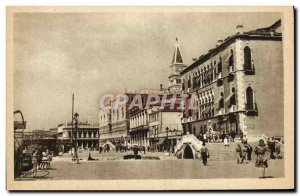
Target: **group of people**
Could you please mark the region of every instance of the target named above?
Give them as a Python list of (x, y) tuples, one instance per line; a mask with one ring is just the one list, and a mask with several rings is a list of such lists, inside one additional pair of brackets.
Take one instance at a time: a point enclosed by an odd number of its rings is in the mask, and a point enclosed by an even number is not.
[(226, 132), (220, 132), (209, 130), (208, 131), (204, 133), (199, 133), (201, 134), (196, 137), (201, 141), (207, 143), (218, 143), (223, 142), (227, 147), (227, 144), (236, 142), (235, 141), (235, 138), (238, 136), (239, 136), (241, 140), (245, 138), (247, 136), (241, 130), (239, 134), (239, 135), (236, 134), (236, 132), (224, 133)]
[(239, 164), (243, 164), (244, 162), (249, 163), (252, 159), (252, 154), (253, 150), (251, 146), (251, 145), (248, 144), (247, 140), (242, 140), (241, 144), (238, 144), (236, 148), (237, 158), (237, 163)]
[(33, 177), (36, 177), (37, 175), (37, 170), (42, 170), (50, 168), (50, 164), (53, 158), (53, 156), (49, 151), (48, 149), (44, 150), (45, 149), (35, 149), (32, 154), (32, 158), (33, 170), (32, 168), (33, 173)]
[[(282, 157), (280, 149), (280, 142), (277, 141), (273, 138), (268, 138), (267, 143), (262, 139), (259, 140), (258, 144), (254, 149), (254, 153), (256, 156), (255, 166), (261, 169), (262, 171), (262, 176), (264, 179), (266, 171), (265, 173), (266, 168), (268, 168), (268, 160), (270, 159), (274, 159), (276, 158), (281, 159)], [(252, 146), (248, 144), (247, 139), (246, 141), (245, 138), (241, 139), (241, 143), (237, 144), (236, 150), (237, 156), (237, 162), (238, 164), (249, 163), (252, 159), (252, 155), (253, 151)], [(209, 151), (204, 141), (200, 150), (201, 156), (202, 161), (204, 165), (207, 165), (207, 161), (209, 157)]]
[(270, 138), (268, 138), (267, 143), (267, 145), (270, 150), (270, 159), (281, 159), (282, 157), (281, 151), (280, 148), (280, 144), (277, 140), (276, 141), (274, 137)]

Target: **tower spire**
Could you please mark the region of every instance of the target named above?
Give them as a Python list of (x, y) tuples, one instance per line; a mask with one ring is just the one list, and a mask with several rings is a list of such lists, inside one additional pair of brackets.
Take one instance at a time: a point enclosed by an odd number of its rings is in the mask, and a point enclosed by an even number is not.
[(175, 48), (172, 60), (172, 64), (181, 63), (183, 63), (183, 60), (180, 49), (178, 42), (178, 38), (176, 36), (175, 40), (176, 40)]
[(184, 63), (180, 47), (178, 43), (178, 37), (175, 38), (176, 44), (175, 42), (175, 47), (172, 60), (170, 67), (169, 83), (169, 87), (168, 89), (170, 93), (180, 93), (181, 91), (181, 86), (180, 73), (184, 68), (185, 70), (186, 66)]

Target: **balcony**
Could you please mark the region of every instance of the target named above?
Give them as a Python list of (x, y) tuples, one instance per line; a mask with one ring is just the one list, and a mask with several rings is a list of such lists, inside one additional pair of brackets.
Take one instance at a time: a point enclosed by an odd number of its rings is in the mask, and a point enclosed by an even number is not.
[(257, 104), (256, 103), (250, 104), (246, 103), (245, 105), (246, 115), (253, 115), (251, 116), (255, 115), (258, 115), (258, 111)]
[(234, 77), (235, 71), (233, 66), (229, 66), (228, 69), (228, 82), (229, 82), (233, 81)]
[(230, 74), (234, 72), (234, 66), (229, 66), (228, 69), (228, 73)]
[(222, 73), (218, 73), (217, 78), (217, 86), (219, 86), (223, 85), (223, 80)]
[(229, 108), (229, 113), (232, 113), (237, 111), (237, 106), (235, 105), (231, 105)]
[(217, 113), (217, 115), (219, 115), (220, 116), (225, 114), (225, 109), (224, 108), (220, 108)]

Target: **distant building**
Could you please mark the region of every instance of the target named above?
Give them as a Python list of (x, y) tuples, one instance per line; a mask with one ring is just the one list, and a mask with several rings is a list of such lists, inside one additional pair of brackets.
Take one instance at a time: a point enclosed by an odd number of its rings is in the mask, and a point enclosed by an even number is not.
[(234, 133), (239, 135), (241, 131), (249, 136), (253, 136), (260, 135), (264, 133), (283, 133), (283, 55), (281, 27), (281, 20), (268, 27), (257, 29), (252, 31), (244, 32), (242, 24), (237, 26), (237, 33), (223, 40), (218, 41), (216, 47), (210, 50), (181, 72), (181, 83), (182, 91), (186, 93), (195, 93), (198, 97), (196, 110), (188, 110), (184, 112), (182, 121), (185, 131), (193, 134), (198, 137), (202, 134), (208, 131), (216, 131), (220, 133)]
[[(100, 135), (99, 142), (101, 145), (108, 141), (112, 142), (114, 145), (118, 144), (125, 145), (130, 142), (130, 136), (129, 132), (130, 128), (129, 119), (130, 118), (129, 114), (129, 110), (128, 108), (133, 99), (136, 95), (140, 95), (142, 99), (144, 105), (149, 94), (156, 94), (161, 95), (167, 92), (161, 88), (161, 90), (154, 90), (150, 89), (144, 90), (138, 90), (132, 91), (126, 90), (123, 94), (127, 96), (129, 100), (128, 99), (127, 103), (121, 106), (116, 109), (111, 109), (107, 110), (100, 108), (99, 113), (99, 129)], [(105, 104), (108, 105), (113, 105), (115, 101), (114, 97)]]
[(46, 150), (47, 149), (50, 151), (55, 152), (56, 148), (56, 133), (51, 131), (52, 130), (34, 130), (30, 132), (24, 132), (24, 135), (23, 144), (25, 148), (28, 152), (32, 152), (32, 150), (41, 148)]
[[(183, 132), (182, 125), (181, 126), (182, 111), (177, 109), (180, 102), (175, 103), (174, 108), (170, 109), (169, 105), (164, 106), (166, 107), (160, 108), (162, 102), (160, 102), (153, 106), (148, 109), (142, 109), (134, 108), (129, 111), (130, 123), (130, 131), (131, 143), (135, 144), (147, 146), (152, 145), (162, 145), (169, 146), (175, 145), (180, 138)], [(172, 97), (168, 97), (169, 100)]]
[(178, 141), (181, 137), (183, 133), (182, 124), (181, 125), (182, 111), (180, 110), (173, 109), (171, 110), (167, 108), (165, 109), (160, 109), (156, 107), (148, 111), (149, 125), (149, 135), (150, 145), (163, 145), (172, 146), (176, 145)]
[[(99, 145), (99, 127), (97, 124), (93, 124), (80, 122), (78, 123), (77, 134), (77, 145), (79, 149), (90, 149), (94, 150), (98, 149)], [(72, 131), (72, 124), (71, 122), (67, 122), (65, 123), (59, 124), (57, 130), (57, 142), (60, 147), (60, 151), (63, 150), (64, 152), (68, 152), (72, 147), (72, 144), (75, 144), (75, 124), (74, 122), (73, 129), (73, 134)]]

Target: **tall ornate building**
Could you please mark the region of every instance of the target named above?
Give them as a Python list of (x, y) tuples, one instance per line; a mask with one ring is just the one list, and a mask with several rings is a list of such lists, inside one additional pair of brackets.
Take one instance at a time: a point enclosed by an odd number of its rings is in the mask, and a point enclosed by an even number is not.
[(178, 43), (178, 38), (176, 38), (176, 42), (172, 60), (170, 67), (169, 84), (169, 88), (168, 86), (169, 93), (180, 93), (181, 91), (181, 86), (180, 72), (184, 69), (186, 68), (186, 64), (184, 64), (184, 63), (180, 47)]
[(198, 96), (198, 100), (196, 101), (197, 109), (185, 111), (182, 121), (185, 130), (199, 137), (204, 133), (210, 130), (228, 134), (233, 133), (238, 134), (242, 131), (253, 138), (265, 133), (282, 134), (283, 128), (283, 57), (281, 26), (281, 21), (279, 20), (271, 26), (254, 30), (253, 31), (243, 32), (243, 26), (237, 26), (237, 33), (223, 40), (219, 40), (217, 46), (203, 55), (196, 61), (181, 72), (182, 91), (186, 93), (193, 93)]

